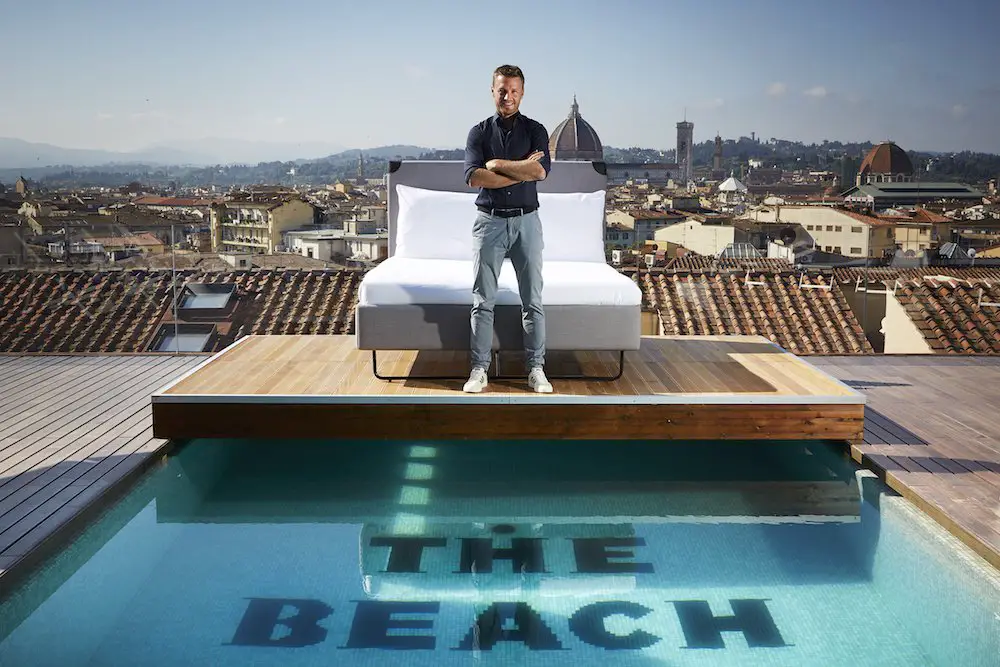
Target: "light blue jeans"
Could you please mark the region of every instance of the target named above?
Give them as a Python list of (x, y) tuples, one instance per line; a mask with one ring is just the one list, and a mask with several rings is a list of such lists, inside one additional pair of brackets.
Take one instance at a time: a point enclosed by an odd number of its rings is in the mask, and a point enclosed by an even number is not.
[(505, 258), (510, 257), (517, 279), (522, 308), (522, 319), (525, 355), (528, 369), (536, 366), (543, 367), (545, 354), (545, 320), (542, 302), (542, 250), (544, 246), (541, 223), (537, 210), (522, 216), (505, 218), (479, 212), (473, 227), (473, 263), (474, 267), (473, 304), (471, 311), (471, 366), (489, 370), (493, 335), (494, 311), (499, 274)]

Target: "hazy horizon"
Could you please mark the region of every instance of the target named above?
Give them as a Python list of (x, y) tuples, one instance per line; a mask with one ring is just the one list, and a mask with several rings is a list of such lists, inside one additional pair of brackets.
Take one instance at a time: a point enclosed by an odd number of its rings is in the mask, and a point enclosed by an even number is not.
[(414, 5), (391, 0), (372, 8), (314, 0), (285, 4), (281, 10), (249, 11), (237, 2), (145, 4), (108, 0), (98, 10), (63, 1), (8, 4), (3, 13), (8, 26), (22, 26), (0, 43), (0, 86), (10, 93), (0, 105), (0, 135), (68, 148), (131, 152), (213, 138), (281, 143), (325, 143), (350, 149), (402, 144), (441, 148), (461, 148), (469, 127), (492, 113), (489, 85), (492, 68), (507, 62), (520, 65), (527, 74), (522, 112), (543, 123), (550, 133), (567, 115), (575, 93), (582, 117), (593, 125), (606, 146), (666, 149), (675, 145), (675, 123), (685, 117), (695, 124), (695, 141), (755, 135), (813, 143), (826, 139), (853, 142), (892, 140), (907, 150), (1000, 152), (1000, 137), (992, 112), (1000, 100), (1000, 86), (993, 75), (1000, 50), (991, 32), (1000, 17), (1000, 5), (958, 0), (943, 7), (931, 1), (789, 5), (779, 0), (705, 3), (637, 0), (616, 5), (591, 1), (473, 7), (441, 0)]

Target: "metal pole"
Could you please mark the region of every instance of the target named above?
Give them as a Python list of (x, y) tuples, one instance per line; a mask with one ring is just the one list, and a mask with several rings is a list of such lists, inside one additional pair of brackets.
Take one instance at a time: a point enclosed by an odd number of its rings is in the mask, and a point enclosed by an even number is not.
[(176, 266), (175, 243), (174, 232), (175, 226), (172, 222), (170, 226), (171, 236), (172, 281), (173, 303), (173, 315), (175, 335), (174, 341), (175, 349), (175, 353), (179, 355), (179, 327), (177, 319), (178, 317), (177, 291), (176, 274)]

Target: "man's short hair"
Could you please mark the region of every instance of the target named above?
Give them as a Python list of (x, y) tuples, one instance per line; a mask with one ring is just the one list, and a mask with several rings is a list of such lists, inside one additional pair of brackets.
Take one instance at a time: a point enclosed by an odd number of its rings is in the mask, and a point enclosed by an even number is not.
[(523, 86), (524, 84), (524, 76), (520, 67), (506, 64), (498, 67), (494, 70), (493, 79), (498, 75), (506, 77), (517, 77), (521, 79)]

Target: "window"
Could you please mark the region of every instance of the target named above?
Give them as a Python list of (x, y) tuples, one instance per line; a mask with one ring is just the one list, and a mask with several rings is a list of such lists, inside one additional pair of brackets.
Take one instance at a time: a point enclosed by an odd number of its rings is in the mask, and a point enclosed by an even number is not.
[(813, 230), (813, 225), (806, 225), (806, 230), (811, 231)]
[(235, 291), (235, 285), (226, 283), (190, 283), (184, 287), (177, 306), (181, 311), (198, 310), (221, 310), (227, 307)]
[(861, 254), (862, 252), (862, 248), (858, 247), (852, 247), (850, 251), (852, 255), (853, 254)]
[(838, 232), (842, 232), (842, 226), (839, 226), (839, 225), (835, 227), (835, 231)]
[(833, 252), (837, 254), (841, 254), (842, 252), (842, 248), (839, 246), (835, 246)]
[(833, 231), (833, 225), (827, 225), (826, 227), (826, 231), (830, 232)]
[(853, 234), (854, 233), (862, 233), (864, 229), (860, 226), (852, 226), (851, 230)]
[(208, 350), (215, 331), (215, 324), (191, 324), (185, 323), (176, 325), (167, 323), (161, 325), (150, 347), (151, 351), (166, 352), (203, 352)]
[(824, 247), (824, 250), (829, 253), (830, 252), (832, 252), (832, 246), (831, 246), (828, 245)]

